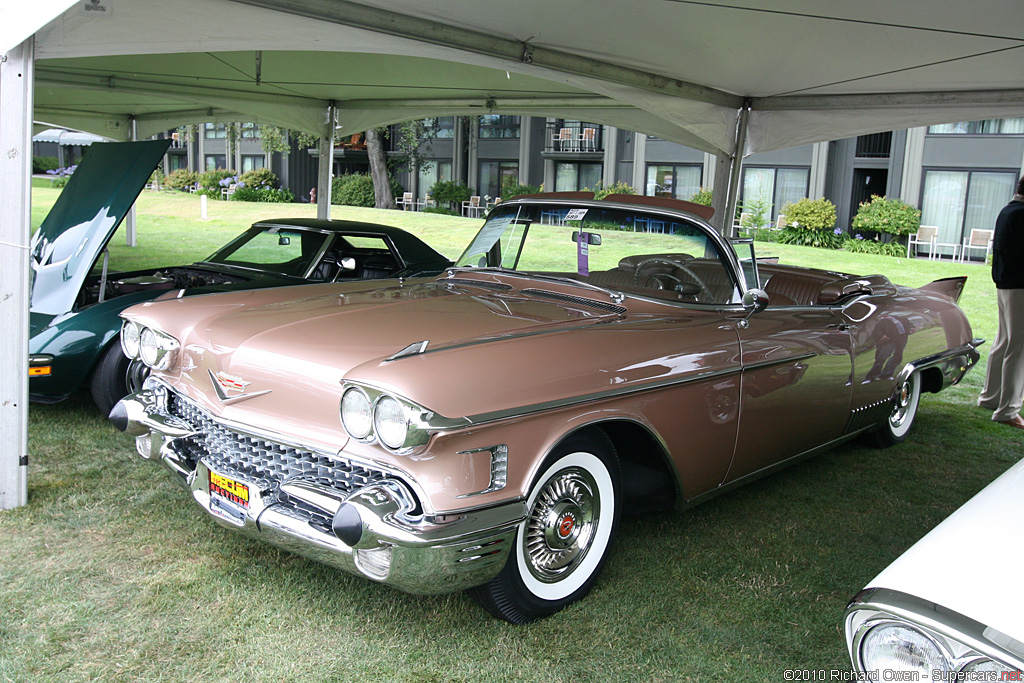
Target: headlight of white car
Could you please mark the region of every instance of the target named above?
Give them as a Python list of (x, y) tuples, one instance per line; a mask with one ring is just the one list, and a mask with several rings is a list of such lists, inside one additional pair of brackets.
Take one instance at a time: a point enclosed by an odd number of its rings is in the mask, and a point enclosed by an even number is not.
[(868, 628), (860, 643), (858, 656), (865, 671), (906, 671), (917, 672), (922, 676), (930, 675), (930, 671), (948, 671), (948, 663), (936, 642), (922, 631), (912, 625), (898, 622), (882, 622)]
[(162, 371), (167, 370), (173, 366), (177, 358), (177, 354), (180, 344), (176, 339), (167, 334), (152, 328), (147, 327), (142, 329), (140, 336), (139, 349), (139, 356), (145, 365), (153, 369)]
[[(956, 612), (899, 591), (874, 588), (864, 590), (855, 597), (848, 608), (845, 623), (847, 643), (854, 668), (859, 672), (871, 675), (888, 672), (890, 677), (877, 680), (901, 680), (891, 672), (908, 672), (909, 680), (938, 680), (937, 675), (944, 680), (996, 680), (1004, 672), (1016, 674), (1024, 664), (1024, 651), (1015, 639)], [(1019, 680), (1014, 677), (1000, 680)]]
[(429, 442), (430, 432), (426, 419), (433, 413), (412, 402), (375, 388), (347, 383), (340, 405), (341, 422), (346, 432), (353, 438), (365, 444), (376, 440), (385, 448), (397, 454), (406, 455), (414, 452)]

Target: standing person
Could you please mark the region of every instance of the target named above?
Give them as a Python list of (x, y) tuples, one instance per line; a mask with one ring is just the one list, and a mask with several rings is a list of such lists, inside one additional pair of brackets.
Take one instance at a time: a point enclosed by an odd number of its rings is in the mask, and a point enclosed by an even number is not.
[(1024, 419), (1020, 414), (1024, 392), (1024, 177), (1020, 177), (1015, 194), (1007, 206), (1002, 209), (996, 220), (993, 241), (992, 277), (997, 287), (998, 329), (989, 357), (984, 388), (978, 400), (978, 406), (994, 411), (992, 420), (1024, 430)]

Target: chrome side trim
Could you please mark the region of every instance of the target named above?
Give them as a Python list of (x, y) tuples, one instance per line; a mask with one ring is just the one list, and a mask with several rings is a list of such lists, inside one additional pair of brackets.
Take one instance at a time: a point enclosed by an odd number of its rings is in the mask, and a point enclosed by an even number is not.
[(1018, 670), (1024, 670), (1024, 644), (988, 626), (943, 606), (899, 591), (881, 588), (868, 588), (856, 594), (848, 606), (843, 620), (848, 651), (855, 671), (864, 671), (860, 655), (860, 645), (863, 638), (872, 627), (888, 622), (902, 622), (915, 626), (938, 642), (953, 671), (959, 671), (982, 656)]

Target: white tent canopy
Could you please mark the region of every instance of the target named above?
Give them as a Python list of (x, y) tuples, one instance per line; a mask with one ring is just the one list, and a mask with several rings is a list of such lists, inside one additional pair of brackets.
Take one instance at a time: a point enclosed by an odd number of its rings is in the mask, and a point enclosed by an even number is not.
[[(827, 2), (816, 0), (615, 0), (585, 3), (577, 0), (433, 0), (73, 0), (0, 0), (0, 146), (0, 326), (18, 342), (27, 328), (28, 168), (32, 119), (117, 139), (142, 137), (186, 123), (239, 120), (270, 123), (324, 135), (334, 133), (328, 119), (336, 112), (341, 135), (424, 116), (496, 113), (576, 118), (647, 133), (719, 155), (715, 186), (730, 188), (734, 203), (739, 156), (861, 134), (937, 123), (1024, 115), (1024, 16), (1018, 0), (984, 0), (968, 5), (950, 0)], [(0, 509), (23, 502), (27, 424), (25, 346), (0, 344)], [(725, 192), (715, 192), (718, 221), (729, 215)]]
[(717, 154), (735, 152), (737, 110), (750, 107), (746, 154), (859, 134), (950, 121), (1024, 114), (1024, 14), (1014, 0), (987, 1), (970, 6), (931, 0), (821, 4), (810, 0), (734, 1), (651, 0), (593, 3), (521, 0), (513, 6), (493, 0), (386, 0), (131, 0), (104, 0), (105, 12), (82, 10), (90, 1), (51, 0), (32, 13), (38, 20), (4, 26), (0, 50), (18, 44), (47, 11), (53, 16), (36, 35), (36, 118), (127, 140), (128, 120), (135, 118), (141, 137), (185, 122), (243, 117), (322, 133), (327, 102), (336, 102), (342, 129), (354, 132), (419, 116), (492, 112), (576, 117), (650, 133)]

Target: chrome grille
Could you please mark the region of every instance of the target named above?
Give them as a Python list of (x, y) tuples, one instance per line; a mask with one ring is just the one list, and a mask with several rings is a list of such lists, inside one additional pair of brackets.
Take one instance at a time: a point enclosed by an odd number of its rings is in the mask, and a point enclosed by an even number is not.
[(353, 463), (345, 458), (317, 453), (234, 431), (213, 420), (209, 414), (191, 402), (171, 392), (169, 396), (168, 411), (194, 427), (198, 432), (196, 436), (175, 441), (174, 447), (180, 455), (194, 462), (201, 460), (211, 469), (271, 488), (287, 479), (296, 477), (332, 488), (344, 493), (349, 493), (370, 483), (387, 477), (386, 472)]

